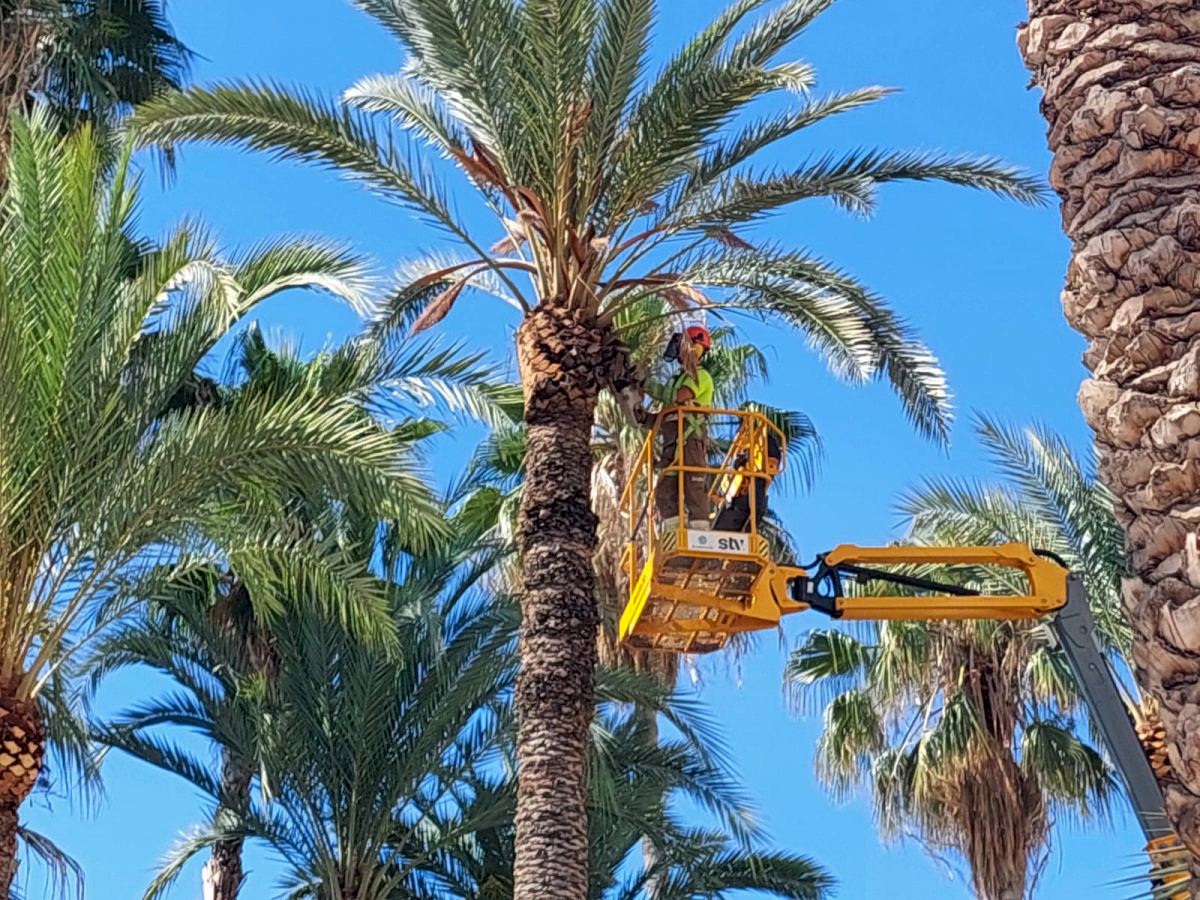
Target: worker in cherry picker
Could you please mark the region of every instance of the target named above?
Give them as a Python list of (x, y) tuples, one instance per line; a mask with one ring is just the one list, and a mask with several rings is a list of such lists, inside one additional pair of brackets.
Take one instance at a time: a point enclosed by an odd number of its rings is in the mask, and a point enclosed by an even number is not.
[[(703, 365), (704, 358), (711, 348), (711, 338), (705, 327), (694, 325), (673, 336), (664, 356), (679, 363), (679, 371), (666, 386), (662, 401), (665, 407), (712, 407), (714, 388), (712, 376)], [(681, 448), (678, 441), (681, 431), (678, 412), (667, 411), (662, 424), (663, 445), (660, 467), (675, 465), (705, 467), (708, 463), (707, 416), (699, 413), (683, 413)], [(685, 472), (683, 494), (687, 528), (709, 529), (709, 504), (705, 473)], [(663, 530), (667, 531), (678, 527), (680, 517), (678, 472), (667, 472), (661, 475), (656, 492), (656, 502)]]
[[(714, 518), (713, 529), (721, 531), (749, 531), (752, 511), (750, 492), (754, 492), (753, 515), (755, 530), (761, 530), (763, 521), (768, 512), (767, 479), (761, 475), (765, 467), (756, 468), (757, 474), (748, 474), (740, 480), (735, 494), (725, 498), (724, 505), (719, 508)], [(776, 472), (781, 462), (782, 450), (780, 440), (774, 429), (767, 429), (766, 434), (767, 462)], [(752, 459), (749, 451), (742, 451), (733, 461), (734, 468), (741, 469), (747, 467)]]

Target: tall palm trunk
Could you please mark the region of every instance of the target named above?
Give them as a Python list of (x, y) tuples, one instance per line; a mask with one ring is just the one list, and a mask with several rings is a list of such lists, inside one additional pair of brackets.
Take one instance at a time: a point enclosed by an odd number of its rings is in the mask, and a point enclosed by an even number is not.
[[(231, 573), (228, 591), (213, 607), (210, 614), (213, 623), (218, 626), (239, 650), (239, 667), (243, 673), (261, 676), (269, 689), (274, 688), (281, 665), (280, 657), (271, 633), (256, 620), (249, 592), (244, 582)], [(237, 837), (215, 843), (202, 873), (205, 900), (237, 900), (245, 880), (243, 861), (244, 838)], [(226, 746), (222, 748), (221, 791), (217, 817), (228, 816), (235, 820), (249, 804), (253, 770), (238, 753)], [(220, 397), (215, 384), (207, 379), (193, 377), (195, 392), (188, 395), (187, 403), (204, 408), (219, 408)]]
[(977, 897), (981, 900), (1025, 900), (1029, 886), (1029, 869), (1047, 835), (1047, 812), (1039, 787), (1012, 756), (1018, 724), (1011, 673), (1004, 671), (1003, 659), (992, 661), (975, 660), (965, 687), (980, 718), (980, 730), (968, 764), (956, 773), (947, 795), (947, 806), (955, 810)]
[(1020, 31), (1019, 48), (1045, 96), (1042, 103), (1054, 157), (1050, 181), (1061, 197), (1064, 225), (1074, 250), (1062, 302), (1069, 322), (1091, 341), (1084, 360), (1092, 374), (1080, 390), (1080, 402), (1100, 444), (1103, 479), (1117, 495), (1135, 574), (1126, 582), (1125, 599), (1135, 632), (1133, 654), (1138, 682), (1160, 702), (1172, 767), (1163, 785), (1168, 815), (1193, 856), (1200, 853), (1200, 501), (1200, 237), (1200, 14), (1191, 0), (1030, 0), (1030, 21)]
[[(213, 846), (210, 858), (204, 867), (202, 875), (204, 900), (237, 900), (245, 879), (242, 859), (244, 838), (238, 837), (218, 842)], [(253, 773), (228, 749), (222, 751), (221, 793), (223, 808), (217, 809), (217, 816), (221, 817), (229, 808), (236, 814), (248, 804)]]
[(17, 867), (18, 834), (19, 824), (19, 802), (9, 795), (2, 795), (0, 799), (0, 896), (9, 898), (12, 885), (14, 881)]
[(10, 128), (9, 117), (19, 107), (24, 105), (26, 98), (37, 82), (40, 73), (39, 28), (23, 4), (7, 12), (0, 9), (0, 189), (3, 189), (6, 176)]
[(44, 732), (40, 714), (35, 701), (20, 698), (11, 686), (0, 690), (0, 898), (9, 898), (17, 867), (17, 844), (20, 806), (33, 788), (42, 769), (44, 750)]
[(604, 334), (586, 315), (550, 302), (535, 307), (518, 330), (517, 343), (528, 431), (525, 483), (518, 527), (522, 570), (520, 651), (521, 665), (516, 692), (519, 771), (514, 900), (586, 900), (588, 894), (585, 762), (587, 733), (592, 716), (597, 616), (592, 558), (596, 545), (597, 521), (590, 504), (591, 432), (602, 369)]

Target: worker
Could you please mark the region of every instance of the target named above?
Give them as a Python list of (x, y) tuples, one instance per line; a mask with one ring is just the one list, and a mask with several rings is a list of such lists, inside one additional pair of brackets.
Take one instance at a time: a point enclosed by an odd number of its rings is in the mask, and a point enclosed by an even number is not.
[[(681, 369), (667, 386), (664, 404), (675, 407), (712, 407), (714, 388), (712, 376), (703, 366), (704, 355), (711, 349), (711, 338), (706, 328), (691, 325), (673, 341), (667, 355), (677, 357)], [(677, 413), (668, 412), (662, 421), (663, 447), (660, 466), (665, 467), (673, 465), (704, 467), (708, 465), (707, 417), (697, 413), (686, 414), (682, 424), (683, 446), (678, 446), (680, 427)], [(688, 528), (709, 529), (709, 505), (705, 474), (685, 473), (683, 495)], [(656, 501), (664, 532), (676, 528), (680, 518), (678, 472), (666, 472), (660, 477), (656, 493)]]
[[(751, 507), (750, 491), (754, 490), (754, 528), (758, 532), (768, 511), (767, 487), (769, 481), (764, 477), (745, 476), (741, 481), (736, 493), (716, 515), (713, 528), (722, 531), (750, 531)], [(766, 433), (767, 460), (774, 465), (774, 470), (778, 470), (782, 455), (780, 441), (773, 429), (768, 429)], [(750, 454), (743, 451), (734, 461), (735, 468), (742, 469), (749, 464)]]

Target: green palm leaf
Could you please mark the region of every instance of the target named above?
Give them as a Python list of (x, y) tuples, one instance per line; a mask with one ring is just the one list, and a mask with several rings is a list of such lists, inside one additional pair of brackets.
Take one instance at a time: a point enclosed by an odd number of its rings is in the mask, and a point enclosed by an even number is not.
[[(115, 158), (87, 128), (65, 139), (41, 112), (15, 122), (6, 191), (0, 203), (0, 372), (8, 389), (0, 393), (0, 414), (9, 425), (0, 436), (0, 578), (8, 587), (0, 600), (0, 673), (18, 698), (38, 697), (56, 750), (87, 777), (83, 737), (72, 715), (80, 709), (72, 668), (98, 634), (138, 608), (164, 571), (179, 575), (235, 560), (258, 585), (258, 597), (268, 611), (293, 590), (322, 590), (333, 613), (371, 633), (371, 583), (312, 538), (281, 537), (294, 522), (288, 497), (329, 504), (333, 499), (405, 521), (411, 542), (431, 545), (442, 532), (440, 505), (421, 479), (410, 436), (380, 427), (361, 408), (362, 397), (387, 370), (387, 354), (333, 355), (339, 377), (282, 379), (240, 393), (215, 385), (195, 372), (221, 340), (262, 301), (292, 287), (311, 286), (363, 308), (369, 284), (362, 262), (339, 246), (318, 240), (266, 242), (231, 260), (221, 256), (199, 226), (182, 226), (157, 247), (130, 236), (138, 205), (127, 143)], [(462, 381), (481, 374), (480, 369), (446, 357), (419, 373)]]

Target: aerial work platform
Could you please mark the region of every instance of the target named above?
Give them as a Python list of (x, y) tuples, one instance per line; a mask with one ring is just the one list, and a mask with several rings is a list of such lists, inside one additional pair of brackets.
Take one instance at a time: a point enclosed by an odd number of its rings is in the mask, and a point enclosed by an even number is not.
[[(817, 558), (810, 571), (787, 563), (778, 533), (772, 540), (766, 506), (769, 487), (783, 471), (786, 439), (781, 430), (759, 411), (689, 408), (658, 415), (630, 472), (621, 505), (629, 528), (622, 564), (631, 589), (618, 633), (633, 648), (702, 654), (722, 648), (733, 634), (776, 628), (783, 616), (813, 608), (846, 619), (1036, 619), (1054, 612), (1066, 603), (1066, 568), (1022, 545), (938, 548), (906, 546), (871, 548), (843, 545)], [(1001, 567), (1023, 572), (1030, 589), (1023, 595), (985, 595), (952, 585), (936, 585), (941, 594), (892, 596), (846, 595), (842, 581), (890, 574), (894, 585), (929, 588), (929, 584), (867, 567), (888, 564), (916, 567), (942, 565)], [(684, 509), (685, 478), (703, 478), (709, 507), (705, 520), (664, 523), (660, 510), (663, 483), (678, 494), (674, 507)], [(700, 421), (709, 453), (705, 465), (687, 465), (678, 458), (663, 459), (663, 446), (682, 446), (684, 429)]]
[[(630, 527), (622, 564), (631, 586), (630, 600), (621, 621), (620, 636), (633, 647), (678, 652), (708, 652), (722, 648), (733, 633), (772, 627), (779, 623), (780, 609), (763, 587), (775, 571), (770, 543), (761, 531), (767, 489), (783, 468), (784, 435), (764, 414), (741, 410), (684, 408), (676, 414), (661, 413), (655, 421), (628, 478), (621, 506)], [(677, 493), (675, 508), (685, 510), (685, 486), (687, 478), (704, 479), (710, 510), (706, 520), (688, 522), (686, 515), (665, 527), (657, 499), (664, 481)], [(681, 459), (662, 460), (663, 446), (683, 446), (686, 427), (699, 427), (710, 452), (705, 466), (686, 465)]]

